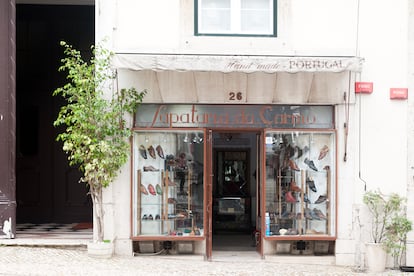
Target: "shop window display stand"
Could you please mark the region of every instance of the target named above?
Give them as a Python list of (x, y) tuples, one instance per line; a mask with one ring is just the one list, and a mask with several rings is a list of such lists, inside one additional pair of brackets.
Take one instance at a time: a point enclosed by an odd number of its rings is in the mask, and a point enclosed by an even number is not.
[[(162, 170), (159, 172), (161, 176), (161, 188), (162, 190), (159, 210), (160, 210), (159, 226), (156, 226), (159, 233), (154, 232), (153, 234), (143, 234), (143, 223), (148, 221), (143, 219), (142, 207), (147, 203), (143, 203), (142, 193), (139, 189), (143, 183), (143, 173), (141, 169), (137, 169), (137, 221), (138, 235), (133, 240), (196, 240), (205, 238), (199, 233), (197, 233), (196, 216), (193, 215), (192, 196), (192, 184), (197, 179), (190, 167), (186, 172), (184, 189), (186, 187), (184, 195), (177, 191), (177, 184), (174, 180), (174, 171)], [(177, 225), (185, 229), (185, 236), (183, 232), (177, 231)], [(150, 222), (156, 221), (154, 217)], [(143, 172), (146, 173), (154, 173), (152, 172)], [(176, 207), (180, 205), (180, 209)]]
[[(331, 227), (330, 211), (329, 196), (331, 192), (331, 173), (328, 166), (324, 171), (311, 172), (307, 170), (293, 171), (295, 170), (286, 170), (278, 169), (277, 177), (275, 179), (276, 191), (274, 200), (277, 202), (277, 210), (272, 216), (271, 225), (276, 225), (282, 228), (296, 229), (298, 234), (279, 235), (278, 233), (274, 233), (266, 238), (275, 239), (294, 239), (299, 236), (302, 240), (308, 237), (313, 238), (316, 236), (305, 232), (309, 229), (312, 229), (311, 225), (313, 220), (306, 217), (305, 215), (315, 203), (311, 203), (305, 200), (305, 195), (309, 195), (310, 189), (307, 184), (307, 180), (312, 178), (314, 174), (326, 174), (326, 194), (327, 198), (325, 202), (322, 203), (326, 205), (324, 209), (326, 218), (322, 221), (326, 221), (323, 233), (316, 234), (319, 236), (325, 236), (330, 234), (329, 230)], [(299, 197), (293, 197), (297, 202), (291, 202), (286, 199), (287, 192), (291, 192), (290, 188), (291, 182), (296, 183), (300, 183), (300, 188)]]

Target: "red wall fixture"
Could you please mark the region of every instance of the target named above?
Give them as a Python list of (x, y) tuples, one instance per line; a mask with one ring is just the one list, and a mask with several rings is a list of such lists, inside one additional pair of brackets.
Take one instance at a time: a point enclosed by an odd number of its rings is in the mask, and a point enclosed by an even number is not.
[(408, 99), (408, 88), (390, 88), (390, 99)]
[(360, 93), (371, 94), (373, 91), (373, 83), (371, 82), (355, 82), (355, 93)]

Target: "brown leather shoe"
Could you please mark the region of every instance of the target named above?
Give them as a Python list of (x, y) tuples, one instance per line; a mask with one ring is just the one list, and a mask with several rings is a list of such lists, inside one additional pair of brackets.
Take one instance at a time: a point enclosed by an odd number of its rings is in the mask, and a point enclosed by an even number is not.
[(159, 144), (156, 148), (156, 150), (160, 158), (165, 159), (164, 153), (162, 148)]
[(152, 145), (148, 147), (148, 152), (150, 156), (154, 159), (156, 159), (156, 156), (154, 147)]
[(297, 165), (293, 160), (289, 160), (289, 166), (292, 170), (299, 171), (300, 171), (300, 169)]
[(177, 202), (175, 198), (168, 198), (168, 203), (171, 204), (175, 204)]
[(143, 184), (141, 184), (140, 189), (141, 193), (142, 193), (146, 195), (148, 195), (148, 192), (146, 188)]
[(329, 147), (326, 145), (324, 145), (320, 151), (320, 153), (318, 159), (318, 160), (322, 160), (327, 154), (329, 151)]

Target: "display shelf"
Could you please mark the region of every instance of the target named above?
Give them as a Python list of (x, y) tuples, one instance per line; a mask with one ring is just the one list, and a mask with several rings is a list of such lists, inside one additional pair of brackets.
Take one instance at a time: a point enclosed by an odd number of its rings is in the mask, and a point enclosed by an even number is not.
[[(184, 142), (187, 133), (174, 133), (166, 134), (152, 133), (135, 133), (134, 138), (135, 143), (134, 150), (134, 164), (136, 171), (133, 189), (134, 193), (133, 202), (133, 237), (143, 236), (148, 237), (152, 236), (156, 239), (167, 237), (198, 236), (202, 234), (204, 208), (201, 199), (204, 192), (197, 187), (203, 187), (203, 179), (199, 177), (200, 170), (197, 166), (197, 160), (202, 160), (203, 152), (193, 145), (190, 149)], [(156, 143), (158, 140), (162, 136), (162, 143)], [(184, 153), (184, 149), (189, 150)]]
[(334, 156), (328, 154), (333, 146), (333, 135), (320, 133), (299, 133), (292, 134), (278, 133), (272, 137), (276, 137), (276, 145), (272, 143), (267, 147), (266, 158), (266, 219), (267, 217), (265, 236), (269, 238), (282, 239), (291, 239), (313, 237), (318, 236), (322, 237), (333, 236), (335, 233), (333, 225), (335, 218), (331, 210), (334, 203), (333, 195), (335, 194), (333, 190), (331, 169), (333, 165)]

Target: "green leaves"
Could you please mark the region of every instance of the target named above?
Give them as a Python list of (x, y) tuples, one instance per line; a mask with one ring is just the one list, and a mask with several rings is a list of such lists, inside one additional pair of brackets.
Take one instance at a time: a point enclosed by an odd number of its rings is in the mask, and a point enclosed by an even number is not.
[(396, 258), (398, 259), (405, 247), (405, 242), (407, 234), (412, 228), (412, 222), (406, 218), (405, 209), (406, 198), (402, 197), (395, 193), (393, 193), (388, 196), (383, 195), (380, 191), (369, 191), (364, 194), (363, 201), (366, 204), (372, 215), (372, 236), (375, 243), (379, 243), (383, 242), (386, 251)]
[(118, 171), (127, 160), (130, 148), (128, 139), (132, 132), (127, 126), (125, 118), (126, 114), (133, 114), (145, 95), (146, 91), (138, 92), (133, 88), (115, 91), (113, 83), (116, 75), (110, 67), (110, 60), (113, 54), (99, 46), (91, 47), (93, 55), (89, 62), (83, 60), (80, 52), (62, 40), (61, 45), (64, 49), (65, 57), (61, 60), (62, 64), (58, 70), (67, 73), (68, 83), (54, 91), (53, 95), (60, 95), (66, 100), (67, 104), (61, 108), (57, 118), (54, 122), (54, 126), (66, 126), (65, 130), (57, 136), (57, 140), (63, 141), (63, 149), (68, 155), (69, 164), (78, 166), (83, 173), (82, 181), (90, 185), (105, 187), (109, 185), (117, 175)]

